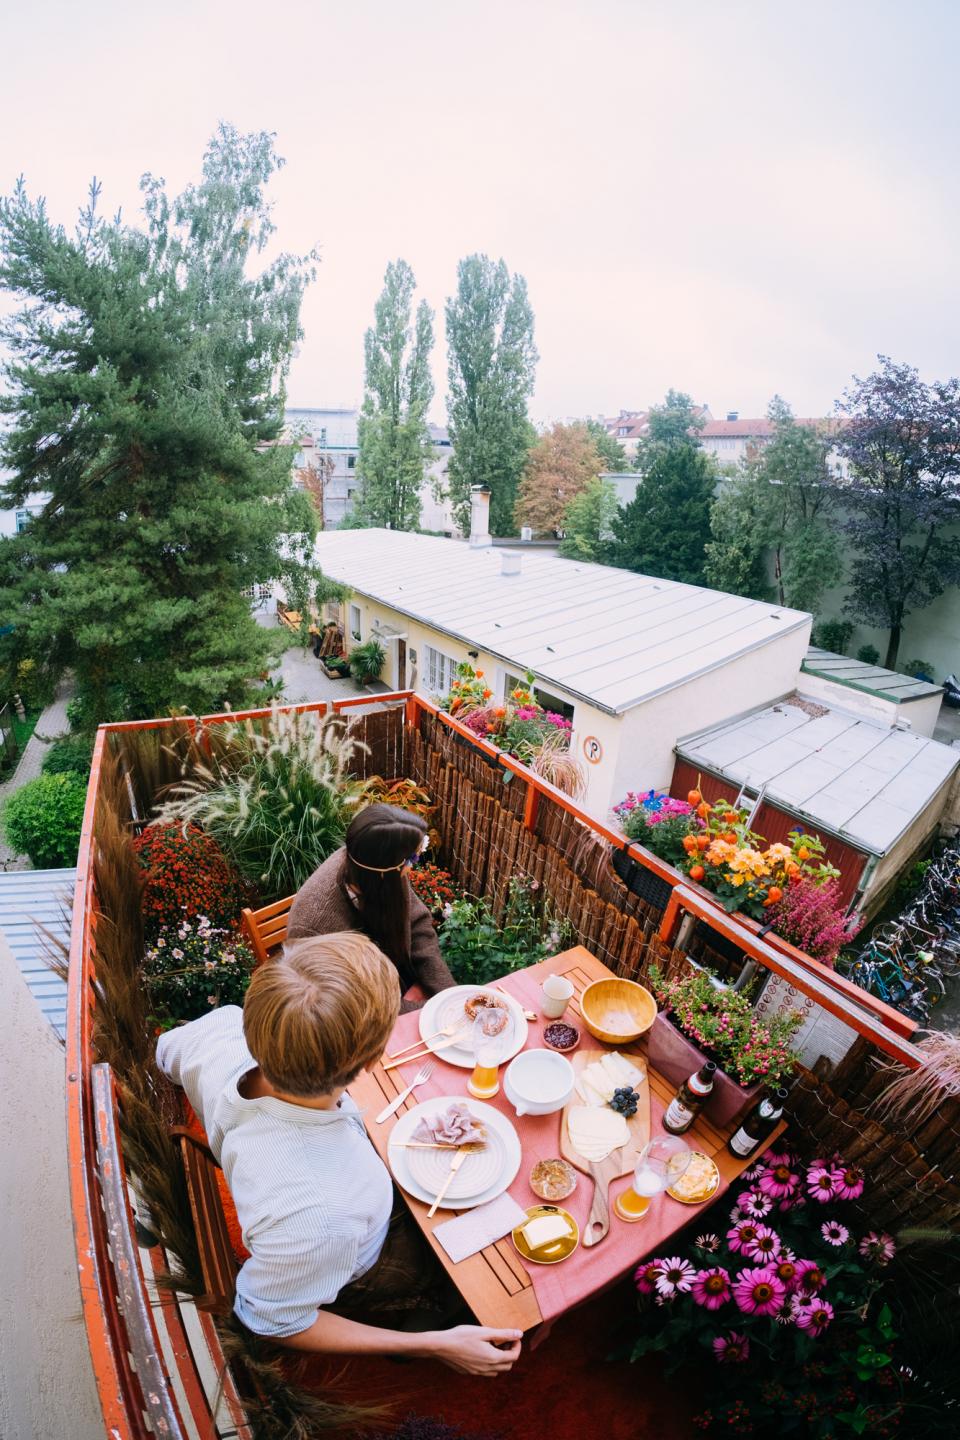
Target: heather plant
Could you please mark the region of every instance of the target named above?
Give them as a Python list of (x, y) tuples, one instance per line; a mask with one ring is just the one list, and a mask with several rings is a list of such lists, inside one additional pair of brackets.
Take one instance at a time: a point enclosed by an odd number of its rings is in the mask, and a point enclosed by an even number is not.
[(631, 1360), (660, 1351), (670, 1372), (700, 1353), (708, 1357), (708, 1370), (697, 1370), (706, 1405), (694, 1421), (706, 1434), (797, 1435), (827, 1438), (858, 1434), (886, 1437), (896, 1434), (904, 1412), (903, 1383), (895, 1368), (897, 1331), (880, 1287), (897, 1248), (893, 1237), (877, 1229), (860, 1234), (852, 1204), (865, 1193), (865, 1171), (834, 1153), (805, 1163), (780, 1144), (744, 1172), (727, 1220), (674, 1254), (646, 1259), (634, 1274), (639, 1295), (640, 1333), (632, 1346)]
[(163, 822), (197, 823), (216, 841), (244, 878), (256, 887), (265, 902), (295, 893), (312, 873), (344, 840), (346, 828), (362, 793), (362, 783), (354, 780), (349, 766), (363, 746), (351, 736), (350, 725), (337, 716), (318, 716), (312, 712), (291, 712), (274, 709), (263, 731), (250, 722), (228, 726), (225, 734), (215, 736), (209, 761), (200, 758), (202, 746), (196, 745), (188, 774), (174, 788), (157, 816)]
[(768, 916), (777, 934), (810, 956), (832, 966), (841, 949), (855, 937), (860, 928), (860, 922), (847, 914), (837, 881), (832, 879), (819, 886), (800, 876), (795, 883), (787, 886), (780, 900), (768, 910)]

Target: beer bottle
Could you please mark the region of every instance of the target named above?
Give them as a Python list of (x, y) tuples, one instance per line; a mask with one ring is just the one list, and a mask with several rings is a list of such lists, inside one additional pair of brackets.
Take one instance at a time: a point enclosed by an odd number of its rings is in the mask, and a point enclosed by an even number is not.
[(760, 1098), (749, 1111), (734, 1134), (728, 1140), (727, 1147), (731, 1154), (740, 1159), (749, 1158), (772, 1132), (781, 1118), (789, 1091), (781, 1087), (772, 1090)]
[(661, 1122), (664, 1129), (675, 1136), (685, 1133), (693, 1123), (698, 1113), (712, 1093), (714, 1081), (714, 1074), (717, 1068), (714, 1062), (708, 1061), (681, 1085), (666, 1111)]

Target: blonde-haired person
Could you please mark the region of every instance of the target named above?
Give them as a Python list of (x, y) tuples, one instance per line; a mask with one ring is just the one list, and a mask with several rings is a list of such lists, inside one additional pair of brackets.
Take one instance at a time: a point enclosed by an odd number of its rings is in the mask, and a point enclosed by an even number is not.
[(368, 938), (354, 930), (289, 943), (280, 958), (255, 970), (243, 1007), (226, 1006), (160, 1037), (157, 1048), (158, 1067), (186, 1092), (225, 1175), (250, 1256), (238, 1273), (235, 1313), (251, 1331), (294, 1349), (329, 1353), (431, 1356), (466, 1374), (493, 1375), (510, 1369), (519, 1354), (521, 1332), (469, 1325), (409, 1333), (352, 1317), (422, 1313), (436, 1263), (399, 1208), (394, 1214), (391, 1178), (367, 1137), (362, 1118), (344, 1088), (382, 1053), (399, 1011), (400, 992), (397, 970)]

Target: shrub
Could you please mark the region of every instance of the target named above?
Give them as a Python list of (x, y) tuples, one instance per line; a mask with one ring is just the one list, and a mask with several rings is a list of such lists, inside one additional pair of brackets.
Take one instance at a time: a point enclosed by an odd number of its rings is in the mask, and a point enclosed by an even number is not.
[(204, 917), (215, 927), (234, 928), (248, 896), (242, 877), (227, 860), (216, 841), (194, 824), (170, 823), (152, 823), (134, 840), (133, 847), (144, 873), (141, 906), (147, 936), (158, 934), (165, 927), (175, 927), (184, 921)]
[(931, 662), (921, 659), (913, 659), (905, 664), (902, 668), (902, 673), (915, 678), (925, 679), (932, 682), (935, 680), (935, 669)]
[(820, 887), (802, 877), (787, 886), (781, 899), (769, 908), (768, 913), (777, 934), (812, 957), (832, 965), (841, 949), (855, 937), (860, 927), (859, 921), (846, 915), (846, 910), (837, 880), (829, 880)]
[(874, 646), (870, 644), (864, 644), (857, 652), (856, 658), (864, 664), (873, 665), (879, 664), (880, 658), (879, 650)]
[(354, 647), (349, 654), (350, 672), (358, 684), (363, 685), (379, 678), (386, 658), (384, 647), (375, 638)]
[(167, 1024), (198, 1018), (214, 1006), (242, 1003), (254, 965), (253, 953), (233, 932), (213, 926), (205, 915), (194, 921), (182, 920), (179, 925), (162, 926), (144, 955), (143, 975), (157, 1019)]
[(811, 642), (815, 646), (837, 654), (844, 654), (853, 634), (854, 626), (852, 622), (836, 619), (825, 619), (817, 623), (813, 628), (811, 635)]
[(196, 823), (215, 839), (243, 877), (257, 888), (265, 903), (295, 893), (321, 863), (343, 843), (346, 829), (363, 787), (351, 777), (348, 767), (355, 753), (364, 747), (350, 736), (350, 726), (339, 717), (274, 710), (264, 731), (249, 723), (215, 727), (212, 760), (203, 759), (199, 736), (194, 748), (191, 773), (170, 791), (172, 797), (159, 812), (160, 821)]
[(370, 804), (377, 803), (394, 806), (419, 816), (429, 827), (428, 834), (430, 849), (435, 850), (439, 847), (440, 837), (432, 822), (437, 809), (428, 792), (413, 781), (406, 778), (390, 782), (379, 776), (372, 776), (363, 782), (356, 807), (358, 811)]
[(93, 739), (85, 735), (73, 734), (59, 737), (53, 741), (47, 749), (42, 761), (42, 772), (46, 774), (69, 773), (78, 775), (85, 779), (89, 776), (93, 747)]
[(17, 666), (14, 681), (14, 690), (19, 695), (25, 709), (30, 712), (41, 710), (53, 700), (55, 692), (55, 682), (49, 671), (32, 659), (21, 660)]
[(441, 953), (458, 983), (486, 984), (503, 975), (532, 964), (557, 951), (572, 938), (572, 926), (554, 912), (548, 901), (541, 898), (539, 883), (517, 875), (510, 880), (507, 902), (501, 924), (497, 923), (487, 900), (466, 897), (452, 901), (438, 930)]
[(2, 814), (3, 829), (8, 842), (17, 853), (26, 854), (37, 869), (71, 866), (76, 862), (86, 795), (86, 785), (79, 776), (69, 773), (41, 775), (13, 793), (6, 802)]

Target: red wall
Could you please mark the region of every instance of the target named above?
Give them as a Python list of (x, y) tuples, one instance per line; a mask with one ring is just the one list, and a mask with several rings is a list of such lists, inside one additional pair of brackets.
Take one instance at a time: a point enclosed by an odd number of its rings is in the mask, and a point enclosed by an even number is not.
[[(840, 872), (840, 889), (845, 902), (849, 903), (855, 895), (868, 857), (857, 849), (830, 835), (821, 835), (825, 848), (826, 857)], [(810, 823), (763, 802), (751, 827), (769, 843), (786, 842), (790, 830), (800, 827), (815, 833)], [(705, 800), (714, 804), (718, 799), (735, 800), (739, 788), (707, 772), (699, 772), (699, 788)], [(687, 793), (698, 785), (698, 771), (686, 761), (677, 759), (670, 791), (675, 798), (686, 799)]]

